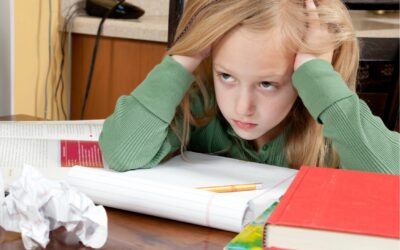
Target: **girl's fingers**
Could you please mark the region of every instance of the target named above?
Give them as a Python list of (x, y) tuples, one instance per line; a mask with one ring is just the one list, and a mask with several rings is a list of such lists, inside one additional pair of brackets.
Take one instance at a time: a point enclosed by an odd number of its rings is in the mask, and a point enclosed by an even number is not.
[(314, 0), (305, 0), (305, 5), (307, 10), (316, 10), (317, 8), (315, 4)]
[[(325, 48), (332, 47), (328, 44), (330, 40), (330, 35), (326, 25), (321, 25), (321, 24), (316, 4), (315, 3), (316, 0), (304, 0), (305, 8), (307, 12), (308, 18), (308, 25), (307, 32), (304, 36), (304, 41), (307, 45), (307, 47), (311, 49)], [(333, 45), (332, 49), (321, 54), (313, 53), (315, 54), (310, 54), (304, 51), (303, 48), (300, 48), (296, 56), (294, 65), (294, 69), (296, 69), (300, 66), (306, 62), (315, 58), (319, 58), (331, 62), (333, 53)]]
[(320, 28), (319, 16), (317, 10), (317, 8), (314, 2), (314, 0), (305, 0), (305, 7), (308, 13), (309, 17), (309, 29), (312, 30), (319, 30)]

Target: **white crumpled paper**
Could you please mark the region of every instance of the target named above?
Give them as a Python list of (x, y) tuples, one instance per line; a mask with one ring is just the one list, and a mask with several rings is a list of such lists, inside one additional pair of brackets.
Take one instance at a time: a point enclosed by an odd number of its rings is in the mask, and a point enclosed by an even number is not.
[(5, 230), (9, 231), (20, 232), (22, 237), (23, 242), (25, 249), (34, 249), (40, 247), (45, 248), (49, 241), (49, 232), (62, 226), (64, 226), (68, 234), (73, 234), (86, 246), (94, 248), (99, 248), (103, 246), (107, 239), (107, 216), (104, 207), (95, 205), (88, 197), (63, 181), (54, 181), (46, 179), (35, 169), (29, 165), (25, 165), (20, 178), (10, 185), (8, 196), (4, 197), (3, 179), (0, 172), (0, 224)]

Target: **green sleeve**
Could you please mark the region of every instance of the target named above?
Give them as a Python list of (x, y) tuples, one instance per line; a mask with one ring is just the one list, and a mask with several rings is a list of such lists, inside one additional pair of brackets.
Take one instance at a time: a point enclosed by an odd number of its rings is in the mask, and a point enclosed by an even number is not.
[(192, 74), (168, 56), (149, 73), (146, 79), (128, 96), (121, 96), (118, 100), (113, 114), (106, 119), (103, 128), (99, 141), (103, 157), (112, 170), (125, 171), (140, 168), (149, 168), (156, 165), (167, 155), (180, 147), (180, 142), (169, 126), (174, 117), (176, 108), (178, 106), (193, 80)]
[(338, 73), (334, 71), (332, 65), (325, 61), (319, 59), (315, 59), (308, 62), (299, 67), (293, 75), (292, 79), (302, 101), (314, 118), (324, 125), (324, 136), (328, 138), (332, 139), (334, 145), (339, 154), (341, 162), (341, 168), (365, 171), (370, 171), (383, 173), (400, 174), (400, 134), (387, 129), (381, 119), (373, 115), (364, 101), (360, 100), (356, 94), (349, 89)]

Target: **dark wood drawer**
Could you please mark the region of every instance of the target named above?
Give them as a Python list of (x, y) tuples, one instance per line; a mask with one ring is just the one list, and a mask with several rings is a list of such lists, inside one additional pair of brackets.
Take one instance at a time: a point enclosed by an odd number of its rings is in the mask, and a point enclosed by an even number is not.
[(368, 61), (370, 62), (361, 61), (359, 67), (357, 78), (357, 92), (388, 92), (392, 90), (396, 81), (397, 76), (396, 75), (396, 62)]
[(374, 114), (381, 117), (388, 128), (392, 130), (398, 130), (399, 108), (399, 38), (359, 38), (361, 51), (359, 68), (357, 78), (357, 92), (361, 98), (365, 100)]
[(374, 115), (378, 116), (383, 117), (385, 113), (387, 102), (388, 94), (384, 93), (358, 93), (359, 97), (367, 103), (371, 110)]

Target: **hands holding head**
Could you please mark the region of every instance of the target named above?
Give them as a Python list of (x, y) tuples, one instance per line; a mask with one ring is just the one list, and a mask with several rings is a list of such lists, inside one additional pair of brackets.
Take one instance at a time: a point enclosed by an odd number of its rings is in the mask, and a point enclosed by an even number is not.
[[(326, 45), (327, 40), (331, 35), (328, 31), (328, 27), (321, 25), (318, 14), (316, 4), (315, 6), (314, 0), (305, 0), (305, 7), (309, 14), (310, 21), (308, 24), (308, 31), (304, 39), (308, 47), (313, 48), (319, 48)], [(323, 59), (331, 63), (334, 49), (332, 44), (332, 48), (327, 52), (319, 54), (314, 54), (306, 53), (305, 51), (299, 50), (296, 56), (294, 66), (294, 70), (295, 70), (308, 61), (318, 58)]]
[[(308, 14), (309, 21), (308, 23), (307, 32), (304, 36), (304, 41), (306, 45), (307, 49), (300, 48), (296, 55), (294, 66), (294, 71), (298, 68), (303, 64), (313, 59), (319, 58), (327, 61), (331, 64), (332, 60), (334, 48), (333, 44), (329, 44), (330, 38), (332, 35), (328, 30), (328, 26), (321, 24), (320, 19), (315, 2), (316, 0), (304, 0), (306, 10)], [(211, 45), (205, 49), (197, 54), (188, 56), (189, 55), (172, 55), (175, 61), (179, 63), (189, 71), (193, 72), (202, 61), (204, 59), (210, 55), (211, 49)], [(320, 53), (315, 52), (311, 53), (309, 51), (311, 50), (320, 50)], [(328, 50), (326, 49), (328, 44)]]
[(190, 72), (193, 72), (197, 67), (204, 59), (210, 55), (211, 50), (211, 46), (210, 46), (199, 53), (193, 56), (176, 55), (172, 55), (172, 58), (179, 63)]

